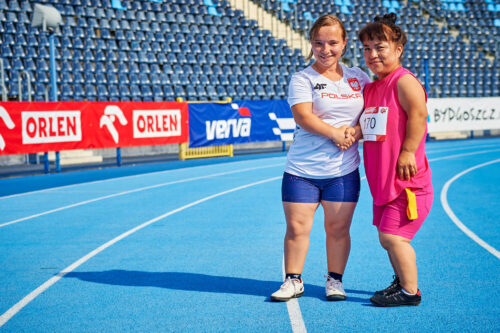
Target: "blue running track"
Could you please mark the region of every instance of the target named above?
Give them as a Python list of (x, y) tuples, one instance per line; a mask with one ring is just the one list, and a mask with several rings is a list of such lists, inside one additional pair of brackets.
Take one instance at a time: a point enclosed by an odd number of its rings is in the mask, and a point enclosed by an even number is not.
[(371, 198), (366, 180), (362, 181), (361, 196), (351, 228), (352, 248), (343, 283), (349, 298), (343, 302), (327, 302), (324, 297), (326, 262), (322, 210), (318, 210), (311, 236), (311, 243), (304, 271), (305, 296), (287, 303), (271, 303), (268, 296), (282, 284), (284, 222), (280, 190), (285, 155), (279, 154), (246, 160), (234, 158), (211, 164), (164, 170), (142, 167), (75, 172), (56, 175), (0, 179), (0, 332), (261, 332), (330, 332), (500, 332), (500, 213), (500, 138), (427, 143), (427, 153), (433, 173), (435, 200), (431, 213), (412, 243), (416, 251), (422, 302), (419, 307), (379, 308), (371, 306), (369, 300), (374, 291), (385, 287), (392, 279), (392, 272), (384, 250), (379, 246), (376, 229), (371, 225)]

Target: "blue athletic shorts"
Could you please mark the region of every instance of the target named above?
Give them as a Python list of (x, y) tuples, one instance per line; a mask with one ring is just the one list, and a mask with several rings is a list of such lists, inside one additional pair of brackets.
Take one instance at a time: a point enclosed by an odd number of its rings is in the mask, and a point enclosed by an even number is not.
[(282, 185), (282, 202), (311, 203), (318, 203), (322, 201), (343, 202), (358, 202), (360, 191), (360, 179), (359, 170), (357, 169), (345, 176), (325, 179), (314, 179), (296, 176), (290, 174), (285, 172), (283, 176)]

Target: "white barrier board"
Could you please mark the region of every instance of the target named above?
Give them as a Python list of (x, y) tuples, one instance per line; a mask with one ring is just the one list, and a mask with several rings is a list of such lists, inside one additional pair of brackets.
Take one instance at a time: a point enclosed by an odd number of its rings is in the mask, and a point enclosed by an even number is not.
[(489, 97), (487, 98), (443, 98), (435, 99), (431, 98), (427, 100), (428, 118), (428, 133), (438, 132), (461, 131), (496, 129), (500, 129), (500, 97)]

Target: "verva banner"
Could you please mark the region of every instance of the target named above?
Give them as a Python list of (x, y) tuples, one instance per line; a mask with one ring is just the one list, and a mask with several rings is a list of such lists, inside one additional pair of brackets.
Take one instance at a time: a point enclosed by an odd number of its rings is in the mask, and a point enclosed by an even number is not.
[(124, 147), (131, 146), (172, 144), (187, 142), (188, 138), (188, 103), (174, 102), (1, 102), (0, 107), (0, 155), (30, 153), (79, 149)]
[(189, 116), (190, 120), (189, 129), (189, 147), (198, 147), (268, 141), (293, 141), (293, 133), (296, 127), (291, 110), (286, 100), (268, 100), (266, 101), (235, 101), (231, 103), (202, 103), (189, 105)]

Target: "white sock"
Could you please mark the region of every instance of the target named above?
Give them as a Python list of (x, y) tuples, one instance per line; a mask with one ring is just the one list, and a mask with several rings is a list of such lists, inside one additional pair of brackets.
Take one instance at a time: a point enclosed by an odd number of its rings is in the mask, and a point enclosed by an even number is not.
[(409, 292), (403, 288), (400, 289), (405, 293), (405, 294), (413, 296), (417, 294), (413, 294)]

